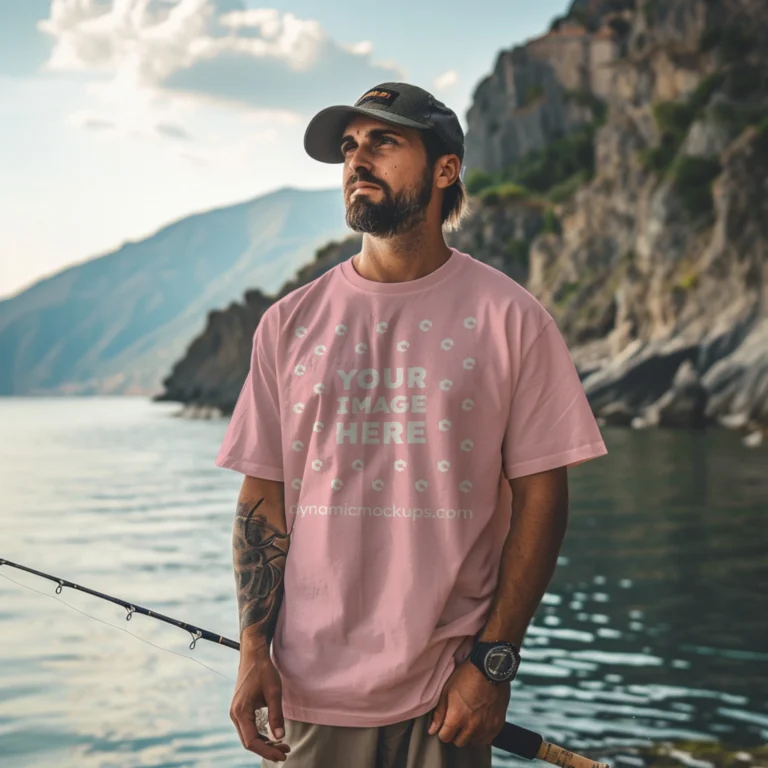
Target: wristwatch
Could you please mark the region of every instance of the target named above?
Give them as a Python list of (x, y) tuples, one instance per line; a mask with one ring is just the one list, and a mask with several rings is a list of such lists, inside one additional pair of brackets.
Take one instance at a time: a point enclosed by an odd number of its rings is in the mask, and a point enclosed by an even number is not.
[(469, 655), (469, 660), (480, 670), (491, 683), (499, 684), (513, 680), (517, 673), (521, 659), (519, 652), (513, 644), (504, 641), (494, 642), (486, 642), (476, 641)]

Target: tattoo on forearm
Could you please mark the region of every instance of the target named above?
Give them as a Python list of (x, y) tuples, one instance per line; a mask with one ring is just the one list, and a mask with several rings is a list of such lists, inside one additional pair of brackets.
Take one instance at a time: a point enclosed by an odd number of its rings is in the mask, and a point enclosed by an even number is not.
[(270, 641), (273, 635), (283, 596), (283, 577), (290, 538), (290, 534), (281, 531), (268, 521), (264, 515), (255, 514), (258, 507), (265, 501), (262, 497), (250, 510), (250, 503), (239, 502), (233, 532), (233, 555), (240, 620), (240, 631), (254, 624), (259, 624), (258, 633)]

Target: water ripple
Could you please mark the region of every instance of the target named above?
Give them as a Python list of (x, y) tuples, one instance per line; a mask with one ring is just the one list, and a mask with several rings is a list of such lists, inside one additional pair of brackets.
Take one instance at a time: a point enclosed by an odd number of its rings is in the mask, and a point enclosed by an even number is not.
[[(571, 518), (555, 575), (526, 636), (520, 673), (513, 686), (507, 718), (573, 750), (616, 749), (615, 765), (638, 766), (637, 758), (620, 750), (660, 740), (725, 738), (746, 748), (768, 740), (765, 594), (768, 590), (765, 452), (745, 450), (732, 434), (606, 430), (609, 456), (570, 472)], [(227, 423), (170, 419), (177, 406), (138, 399), (85, 398), (0, 399), (0, 420), (11, 437), (0, 445), (0, 479), (5, 509), (0, 521), (1, 555), (236, 638), (238, 633), (231, 553), (232, 523), (240, 477), (212, 465)], [(60, 597), (96, 622), (55, 601), (0, 578), (0, 630), (5, 641), (0, 662), (0, 753), (13, 756), (13, 768), (140, 766), (252, 766), (227, 715), (239, 656), (223, 647), (202, 642), (191, 652), (186, 632), (137, 615), (126, 638), (124, 609), (66, 588)], [(53, 594), (53, 584), (14, 571), (18, 583)], [(494, 766), (530, 765), (494, 749)]]

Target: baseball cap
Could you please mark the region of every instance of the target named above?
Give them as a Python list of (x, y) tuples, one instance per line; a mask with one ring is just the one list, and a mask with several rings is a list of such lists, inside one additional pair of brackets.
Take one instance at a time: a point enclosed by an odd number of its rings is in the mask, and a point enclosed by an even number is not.
[(362, 114), (396, 125), (422, 130), (431, 130), (444, 142), (448, 153), (457, 155), (463, 164), (464, 154), (464, 134), (456, 114), (429, 92), (417, 86), (401, 82), (384, 82), (365, 92), (352, 106), (338, 105), (324, 108), (313, 117), (306, 129), (304, 139), (305, 150), (313, 159), (326, 163), (344, 163), (344, 157), (340, 147), (344, 127), (355, 114)]

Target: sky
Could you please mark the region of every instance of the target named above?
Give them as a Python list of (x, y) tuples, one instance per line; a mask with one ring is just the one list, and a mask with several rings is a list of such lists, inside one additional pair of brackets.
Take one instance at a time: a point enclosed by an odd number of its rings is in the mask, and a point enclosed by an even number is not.
[(317, 163), (303, 149), (304, 130), (314, 114), (328, 105), (353, 103), (366, 91), (384, 81), (404, 81), (424, 87), (455, 111), (466, 133), (466, 117), (477, 83), (492, 71), (499, 52), (546, 32), (552, 19), (566, 12), (570, 0), (464, 0), (319, 3), (315, 0), (276, 0), (265, 6), (254, 0), (0, 0), (0, 298), (12, 296), (41, 278), (113, 250), (125, 242), (144, 239), (163, 226), (187, 215), (247, 200), (285, 186), (307, 189), (341, 187), (341, 165)]

